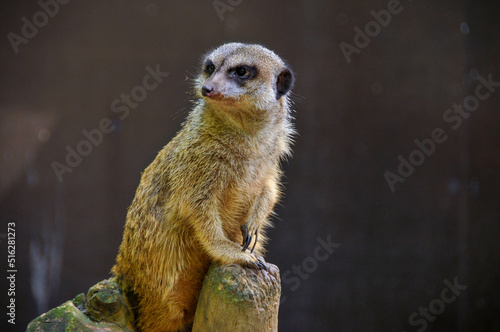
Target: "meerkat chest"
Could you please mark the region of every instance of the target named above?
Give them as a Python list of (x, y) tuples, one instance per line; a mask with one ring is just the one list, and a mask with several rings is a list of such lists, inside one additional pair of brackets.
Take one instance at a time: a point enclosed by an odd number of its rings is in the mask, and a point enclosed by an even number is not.
[(273, 186), (277, 185), (278, 177), (277, 165), (274, 165), (267, 160), (262, 162), (252, 161), (243, 166), (238, 175), (232, 178), (231, 180), (224, 189), (224, 195), (223, 206), (226, 211), (238, 214), (245, 214), (247, 210), (268, 186)]

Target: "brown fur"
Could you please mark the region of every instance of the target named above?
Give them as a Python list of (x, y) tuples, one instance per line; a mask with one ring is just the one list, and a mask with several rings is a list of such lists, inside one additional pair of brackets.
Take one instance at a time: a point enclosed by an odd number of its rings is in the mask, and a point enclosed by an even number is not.
[[(288, 94), (293, 79), (290, 71), (278, 56), (262, 46), (232, 43), (219, 47), (206, 56), (202, 71), (195, 83), (195, 92), (199, 98), (179, 133), (161, 150), (156, 158), (144, 171), (134, 199), (128, 211), (123, 240), (112, 272), (122, 280), (138, 297), (137, 326), (142, 331), (175, 331), (189, 328), (193, 319), (203, 279), (211, 262), (216, 261), (224, 264), (237, 263), (245, 266), (258, 267), (266, 240), (264, 231), (270, 224), (268, 218), (279, 197), (280, 159), (289, 153), (290, 136), (294, 133), (291, 125)], [(242, 225), (247, 225), (250, 234), (259, 233), (254, 253), (249, 249), (242, 251)], [(250, 79), (239, 80), (232, 70), (242, 65), (256, 67), (256, 76)], [(214, 96), (202, 96), (202, 86), (214, 88)], [(213, 73), (206, 69), (209, 60), (215, 65)]]

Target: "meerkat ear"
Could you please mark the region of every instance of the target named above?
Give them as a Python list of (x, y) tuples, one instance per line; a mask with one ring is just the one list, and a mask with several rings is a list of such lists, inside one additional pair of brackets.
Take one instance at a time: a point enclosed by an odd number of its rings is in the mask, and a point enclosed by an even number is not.
[(288, 68), (284, 68), (279, 75), (278, 75), (276, 84), (277, 86), (277, 98), (275, 99), (278, 99), (285, 94), (293, 87), (294, 79), (292, 72)]

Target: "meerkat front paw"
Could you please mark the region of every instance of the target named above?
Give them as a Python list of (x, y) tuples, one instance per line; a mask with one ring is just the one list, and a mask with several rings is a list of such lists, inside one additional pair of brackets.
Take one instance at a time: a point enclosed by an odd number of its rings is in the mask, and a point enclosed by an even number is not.
[(248, 254), (250, 255), (251, 259), (246, 262), (245, 266), (251, 268), (268, 271), (268, 268), (266, 263), (263, 258), (253, 253)]
[(249, 225), (245, 224), (241, 226), (241, 231), (243, 236), (242, 251), (244, 251), (249, 248), (252, 242), (252, 238), (254, 241), (250, 251), (252, 254), (254, 251), (254, 249), (258, 241), (259, 228), (258, 227), (252, 227), (253, 224)]

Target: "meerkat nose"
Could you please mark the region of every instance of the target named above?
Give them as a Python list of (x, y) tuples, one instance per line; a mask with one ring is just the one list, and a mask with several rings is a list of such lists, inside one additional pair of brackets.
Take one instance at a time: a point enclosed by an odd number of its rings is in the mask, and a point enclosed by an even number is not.
[(212, 97), (214, 93), (214, 88), (212, 86), (208, 85), (204, 85), (202, 88), (202, 95), (206, 97)]

